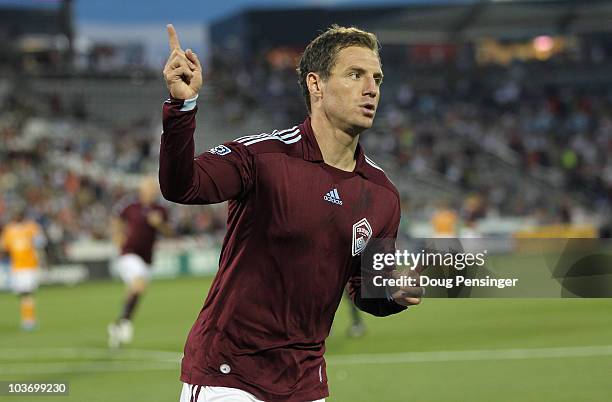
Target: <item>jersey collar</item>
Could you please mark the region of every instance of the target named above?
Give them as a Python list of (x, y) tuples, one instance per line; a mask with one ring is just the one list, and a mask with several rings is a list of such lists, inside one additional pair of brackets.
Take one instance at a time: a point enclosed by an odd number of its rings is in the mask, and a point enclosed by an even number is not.
[[(324, 163), (323, 157), (313, 132), (310, 117), (307, 117), (300, 126), (300, 131), (302, 135), (303, 159), (308, 161)], [(366, 166), (367, 166), (363, 149), (360, 143), (358, 143), (356, 149), (356, 166), (353, 172), (366, 178)]]

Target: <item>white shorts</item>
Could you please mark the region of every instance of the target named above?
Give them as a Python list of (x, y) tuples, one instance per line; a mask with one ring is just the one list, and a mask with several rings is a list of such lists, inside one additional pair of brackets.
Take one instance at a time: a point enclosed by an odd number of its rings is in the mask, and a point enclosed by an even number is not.
[[(183, 383), (183, 385), (180, 397), (180, 402), (263, 402), (250, 393), (234, 388), (225, 387), (193, 385)], [(313, 402), (325, 402), (325, 399), (321, 399)]]
[(19, 294), (26, 293), (31, 293), (37, 290), (39, 283), (39, 268), (33, 269), (26, 269), (12, 270), (11, 275), (11, 287), (15, 293)]
[(117, 259), (116, 266), (117, 270), (120, 277), (124, 283), (129, 284), (133, 283), (136, 279), (142, 279), (149, 282), (150, 276), (150, 268), (141, 257), (135, 254), (126, 254), (121, 256)]

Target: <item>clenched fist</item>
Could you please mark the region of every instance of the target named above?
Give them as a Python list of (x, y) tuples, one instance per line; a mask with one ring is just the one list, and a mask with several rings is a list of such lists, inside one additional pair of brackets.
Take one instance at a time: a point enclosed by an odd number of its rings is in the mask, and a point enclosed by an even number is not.
[(164, 77), (169, 91), (172, 98), (184, 100), (192, 98), (198, 94), (203, 82), (201, 64), (196, 54), (190, 48), (183, 52), (177, 34), (172, 24), (168, 24), (167, 28), (169, 39), (170, 55), (163, 71)]
[(422, 267), (419, 267), (414, 270), (410, 270), (406, 273), (401, 273), (398, 271), (392, 271), (392, 279), (403, 279), (407, 284), (403, 286), (396, 286), (389, 288), (391, 296), (396, 303), (404, 306), (408, 306), (420, 304), (421, 300), (425, 293), (425, 289), (420, 286), (420, 275), (423, 269)]

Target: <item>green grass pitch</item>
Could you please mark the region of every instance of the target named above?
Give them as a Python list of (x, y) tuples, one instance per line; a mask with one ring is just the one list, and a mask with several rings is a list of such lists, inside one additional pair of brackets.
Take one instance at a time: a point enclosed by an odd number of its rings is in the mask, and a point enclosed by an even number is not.
[[(513, 299), (426, 299), (421, 305), (396, 316), (384, 318), (366, 317), (368, 335), (359, 339), (346, 338), (349, 314), (344, 301), (337, 315), (332, 334), (327, 342), (327, 357), (331, 396), (327, 402), (475, 401), (563, 401), (574, 402), (610, 400), (612, 393), (612, 299), (517, 300)], [(39, 328), (31, 333), (22, 333), (18, 327), (18, 305), (16, 297), (6, 293), (0, 294), (0, 381), (69, 381), (69, 396), (0, 396), (1, 401), (114, 401), (178, 401), (180, 391), (178, 358), (188, 331), (201, 307), (210, 283), (209, 277), (154, 281), (135, 316), (135, 341), (124, 350), (113, 352), (106, 349), (106, 326), (118, 313), (123, 295), (123, 286), (117, 282), (99, 282), (70, 287), (43, 287), (38, 294)]]

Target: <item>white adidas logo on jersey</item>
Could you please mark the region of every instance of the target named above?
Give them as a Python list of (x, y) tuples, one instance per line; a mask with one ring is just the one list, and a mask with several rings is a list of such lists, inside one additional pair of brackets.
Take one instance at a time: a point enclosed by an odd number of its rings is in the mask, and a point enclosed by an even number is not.
[(340, 197), (336, 188), (334, 188), (334, 189), (325, 194), (323, 198), (327, 201), (338, 205), (343, 205), (343, 203)]

